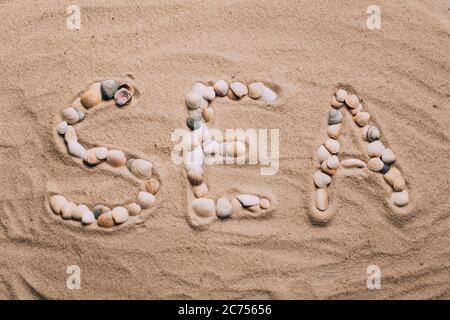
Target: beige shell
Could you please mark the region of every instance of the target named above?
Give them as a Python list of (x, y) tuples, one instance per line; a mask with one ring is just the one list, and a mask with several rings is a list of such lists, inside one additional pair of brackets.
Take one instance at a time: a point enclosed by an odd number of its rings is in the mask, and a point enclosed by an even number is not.
[(201, 96), (203, 96), (204, 91), (206, 88), (205, 84), (204, 84), (200, 82), (196, 82), (193, 87), (192, 90), (192, 92), (194, 92), (200, 95)]
[(94, 223), (95, 222), (95, 218), (92, 212), (90, 211), (85, 211), (82, 213), (81, 222), (85, 225), (89, 225)]
[(201, 183), (200, 185), (193, 186), (193, 192), (195, 197), (197, 198), (201, 198), (205, 196), (208, 192), (208, 188), (206, 184), (205, 183)]
[(145, 186), (147, 191), (150, 193), (155, 195), (158, 192), (160, 185), (159, 181), (156, 179), (153, 178), (146, 181)]
[(216, 213), (217, 217), (224, 219), (229, 217), (233, 214), (234, 210), (233, 206), (229, 200), (225, 198), (220, 198), (217, 200)]
[(77, 206), (75, 203), (71, 202), (68, 202), (62, 206), (61, 210), (61, 214), (62, 218), (68, 220), (68, 219), (72, 219), (72, 215)]
[(253, 99), (258, 99), (262, 96), (265, 89), (265, 87), (263, 83), (259, 82), (255, 82), (248, 85), (248, 95)]
[(203, 179), (203, 170), (191, 170), (187, 171), (187, 177), (190, 182), (193, 186), (197, 186), (202, 184), (204, 180)]
[(97, 90), (86, 90), (81, 96), (81, 103), (84, 107), (88, 109), (93, 107), (101, 103), (101, 93), (96, 91)]
[(357, 108), (360, 102), (358, 97), (354, 94), (350, 94), (352, 95), (347, 95), (346, 99), (345, 97), (345, 102), (348, 107), (352, 109)]
[(338, 109), (342, 107), (343, 106), (343, 102), (341, 102), (337, 101), (336, 96), (332, 96), (330, 103), (331, 107), (336, 108), (334, 109)]
[(194, 199), (191, 203), (192, 208), (196, 214), (202, 217), (210, 217), (214, 215), (216, 210), (214, 201), (212, 199), (204, 198), (200, 198), (198, 199)]
[(330, 138), (326, 140), (324, 144), (325, 147), (330, 153), (335, 154), (339, 153), (340, 149), (340, 145), (338, 141)]
[(127, 209), (130, 216), (138, 216), (141, 212), (142, 209), (141, 208), (137, 203), (133, 202), (133, 203), (128, 204)]
[(76, 132), (73, 126), (68, 126), (64, 135), (64, 138), (67, 143), (71, 141), (77, 141), (77, 137)]
[(346, 160), (342, 160), (341, 163), (342, 167), (347, 168), (364, 168), (367, 166), (365, 162), (361, 160), (357, 159), (344, 159)]
[(64, 205), (68, 203), (68, 201), (64, 196), (60, 195), (55, 195), (51, 197), (50, 198), (49, 203), (51, 208), (54, 213), (58, 215), (61, 214), (61, 209)]
[(100, 160), (105, 160), (107, 157), (108, 153), (108, 149), (105, 147), (96, 147), (92, 149), (94, 150), (96, 157)]
[(267, 102), (268, 103), (275, 102), (277, 98), (277, 97), (276, 93), (269, 88), (265, 87), (262, 96), (258, 99), (261, 101)]
[(127, 89), (123, 87), (122, 88), (118, 87), (120, 88), (115, 92), (114, 97), (115, 102), (117, 106), (121, 107), (125, 105), (130, 103), (132, 99), (132, 93)]
[(318, 148), (317, 153), (317, 155), (320, 163), (326, 160), (330, 157), (331, 157), (331, 153), (326, 149), (324, 145), (322, 145)]
[(326, 188), (331, 182), (331, 177), (328, 175), (319, 170), (318, 170), (314, 172), (313, 178), (314, 182), (317, 188)]
[(329, 205), (328, 195), (327, 190), (326, 188), (318, 188), (320, 189), (316, 189), (316, 194), (315, 203), (318, 210), (323, 211), (327, 210)]
[(372, 158), (367, 162), (367, 166), (370, 170), (374, 171), (378, 171), (377, 172), (382, 170), (384, 165), (384, 164), (380, 158)]
[(215, 98), (216, 95), (213, 87), (211, 86), (209, 86), (204, 88), (203, 93), (202, 95), (205, 100), (212, 102)]
[(121, 224), (127, 221), (129, 217), (129, 214), (127, 209), (123, 207), (115, 207), (111, 212), (115, 224)]
[(262, 209), (269, 209), (271, 204), (270, 201), (270, 200), (263, 198), (260, 200), (260, 204), (259, 204)]
[(56, 130), (57, 130), (58, 134), (63, 135), (66, 133), (68, 127), (68, 123), (65, 121), (63, 121), (59, 123)]
[(331, 169), (333, 168), (328, 167), (328, 160), (326, 160), (322, 162), (320, 168), (321, 166), (321, 170), (325, 173), (330, 176), (332, 176), (336, 173), (336, 169)]
[(226, 96), (229, 90), (229, 87), (226, 81), (224, 80), (219, 80), (214, 83), (213, 87), (217, 95), (222, 97)]
[(405, 189), (406, 187), (406, 183), (400, 172), (397, 168), (393, 167), (391, 167), (388, 172), (384, 174), (384, 178), (387, 183), (396, 191), (401, 191)]
[(236, 198), (242, 205), (244, 207), (248, 207), (256, 205), (259, 205), (260, 201), (260, 199), (259, 197), (254, 195), (243, 194), (241, 195), (237, 195)]
[(369, 124), (370, 118), (370, 114), (366, 112), (358, 112), (355, 117), (354, 119), (357, 124), (362, 127), (363, 127)]
[(354, 116), (355, 116), (360, 112), (363, 110), (363, 106), (361, 103), (358, 105), (359, 106), (353, 109), (350, 109), (350, 113)]
[(337, 101), (342, 103), (343, 102), (344, 102), (348, 95), (347, 91), (343, 89), (338, 89), (336, 92), (335, 96)]
[(86, 149), (80, 144), (78, 142), (74, 140), (70, 140), (67, 144), (69, 154), (76, 157), (83, 159), (85, 157), (86, 153)]
[(391, 164), (395, 162), (396, 160), (396, 158), (394, 152), (390, 149), (386, 148), (388, 149), (384, 149), (381, 156), (383, 162), (384, 162), (387, 164)]
[(143, 179), (147, 179), (151, 177), (152, 176), (153, 164), (150, 162), (146, 160), (140, 159), (129, 159), (127, 162), (127, 166), (130, 171), (131, 172), (138, 178)]
[(67, 123), (72, 125), (77, 123), (78, 122), (80, 118), (80, 114), (77, 112), (75, 108), (69, 107), (62, 110), (62, 116), (63, 118)]
[(248, 89), (246, 85), (240, 82), (232, 82), (230, 86), (230, 88), (234, 95), (239, 99), (248, 94)]
[(113, 149), (108, 151), (107, 157), (106, 159), (108, 164), (114, 167), (119, 167), (125, 165), (126, 161), (126, 157), (125, 155), (122, 151)]
[(203, 109), (202, 114), (203, 119), (207, 122), (209, 122), (213, 120), (214, 116), (214, 109), (211, 107), (206, 107), (208, 108)]
[(409, 203), (410, 199), (409, 198), (409, 194), (407, 190), (404, 190), (400, 192), (393, 192), (391, 196), (391, 200), (396, 206), (401, 207), (405, 206)]
[(202, 97), (199, 93), (195, 92), (191, 92), (186, 95), (185, 100), (186, 106), (187, 106), (189, 110), (193, 110), (197, 109), (201, 106), (203, 98)]
[(142, 207), (140, 208), (144, 209), (148, 208), (154, 204), (156, 200), (154, 195), (148, 192), (142, 191), (138, 192), (137, 203)]
[(101, 227), (105, 228), (109, 228), (113, 227), (115, 225), (111, 210), (107, 212), (103, 213), (98, 217), (97, 224)]
[(81, 221), (83, 216), (84, 212), (89, 211), (90, 211), (88, 207), (84, 204), (80, 204), (73, 210), (72, 215), (72, 219), (79, 221)]
[(125, 89), (133, 96), (135, 92), (135, 88), (131, 84), (124, 82), (120, 84), (117, 90), (118, 92), (121, 89)]
[(97, 157), (94, 149), (90, 149), (86, 151), (85, 156), (83, 159), (85, 163), (91, 166), (97, 165), (98, 164), (102, 162), (103, 161), (97, 158), (99, 157)]
[(369, 157), (381, 157), (382, 154), (385, 149), (384, 145), (379, 141), (375, 141), (368, 144), (367, 150)]
[(336, 156), (334, 155), (327, 159), (326, 163), (329, 168), (334, 170), (338, 168), (339, 166), (339, 158)]

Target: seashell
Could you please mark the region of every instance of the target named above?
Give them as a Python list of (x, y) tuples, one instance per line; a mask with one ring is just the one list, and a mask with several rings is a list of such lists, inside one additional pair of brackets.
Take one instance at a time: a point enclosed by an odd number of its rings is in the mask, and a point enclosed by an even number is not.
[(86, 154), (86, 149), (80, 144), (76, 141), (74, 140), (70, 140), (67, 144), (69, 154), (76, 157), (83, 159), (85, 158)]
[(204, 180), (203, 179), (203, 170), (191, 170), (187, 171), (187, 177), (190, 182), (193, 186), (197, 186), (202, 184)]
[(155, 199), (156, 200), (154, 195), (148, 192), (142, 191), (141, 191), (138, 193), (137, 202), (141, 207), (143, 209), (149, 208), (151, 206), (155, 203)]
[(220, 146), (218, 142), (210, 139), (211, 140), (205, 140), (205, 142), (203, 142), (203, 150), (204, 154), (209, 154), (207, 155), (216, 154), (220, 151), (219, 150)]
[(379, 141), (376, 141), (369, 143), (368, 148), (367, 147), (369, 157), (381, 157), (382, 154), (385, 149), (384, 145)]
[(269, 88), (265, 87), (262, 96), (257, 100), (263, 101), (268, 103), (276, 101), (277, 97), (276, 93)]
[(193, 92), (191, 92), (187, 94), (185, 98), (185, 103), (189, 110), (194, 110), (200, 108), (201, 104), (203, 99), (201, 93)]
[(150, 178), (152, 174), (153, 164), (150, 162), (146, 160), (140, 159), (129, 159), (127, 162), (127, 166), (130, 171), (131, 172), (137, 177), (141, 179), (146, 179)]
[(153, 178), (146, 181), (145, 186), (147, 191), (150, 193), (155, 195), (158, 192), (160, 185), (159, 181), (156, 179)]
[(241, 203), (243, 207), (248, 207), (256, 205), (259, 205), (260, 201), (260, 198), (256, 196), (252, 195), (244, 194), (242, 195), (238, 195), (236, 196), (237, 200)]
[(202, 184), (194, 186), (193, 187), (193, 192), (195, 197), (197, 198), (201, 198), (205, 196), (208, 192), (208, 188), (206, 184), (204, 183), (202, 183)]
[(388, 172), (384, 174), (384, 178), (387, 183), (396, 191), (401, 191), (405, 189), (406, 187), (406, 183), (400, 172), (397, 168), (393, 167), (391, 167)]
[(134, 203), (130, 203), (127, 207), (128, 212), (129, 216), (138, 216), (141, 212), (141, 208), (137, 203), (133, 202)]
[(125, 89), (133, 96), (135, 92), (135, 88), (131, 85), (127, 83), (122, 83), (118, 88), (118, 90)]
[(326, 149), (324, 145), (322, 145), (318, 148), (317, 153), (317, 155), (320, 163), (326, 160), (330, 157), (331, 157), (331, 153)]
[(355, 116), (360, 112), (363, 110), (363, 105), (360, 103), (357, 108), (351, 109), (350, 108), (350, 113), (354, 116)]
[(57, 129), (58, 134), (63, 135), (66, 133), (68, 127), (68, 123), (65, 121), (63, 121), (58, 124)]
[(89, 225), (95, 222), (95, 218), (92, 212), (90, 211), (85, 211), (82, 213), (81, 222), (85, 225)]
[(192, 90), (192, 92), (199, 94), (201, 96), (203, 96), (203, 93), (206, 88), (205, 84), (204, 84), (200, 82), (196, 82), (193, 87)]
[(259, 82), (255, 82), (248, 85), (248, 95), (253, 99), (258, 99), (262, 96), (265, 89), (265, 87), (263, 83)]
[(361, 160), (357, 159), (347, 159), (342, 161), (341, 160), (341, 165), (345, 168), (364, 168), (367, 166), (365, 162)]
[(343, 118), (343, 114), (338, 110), (334, 109), (330, 109), (332, 110), (329, 110), (328, 119), (328, 123), (329, 125), (333, 125), (341, 123)]
[(124, 88), (119, 88), (114, 95), (114, 99), (116, 103), (116, 105), (121, 106), (123, 106), (131, 102), (132, 98), (132, 93), (128, 90)]
[(60, 213), (61, 215), (61, 209), (68, 201), (64, 196), (60, 195), (55, 195), (51, 197), (50, 196), (49, 203), (51, 208), (54, 213), (59, 215)]
[(211, 102), (215, 99), (216, 95), (216, 94), (213, 87), (211, 86), (207, 86), (209, 87), (205, 87), (205, 89), (203, 91), (203, 95), (202, 95), (204, 99)]
[(327, 210), (329, 205), (327, 189), (325, 188), (318, 188), (320, 189), (316, 189), (316, 194), (315, 203), (318, 210), (323, 211)]
[(99, 216), (106, 212), (108, 212), (112, 210), (108, 207), (100, 204), (101, 205), (97, 205), (93, 208), (93, 212), (95, 219), (98, 219)]
[(327, 150), (331, 153), (333, 154), (337, 154), (340, 150), (340, 145), (338, 141), (334, 139), (329, 138), (325, 141), (324, 145)]
[(337, 156), (333, 155), (325, 161), (326, 164), (328, 168), (335, 170), (339, 167), (339, 158)]
[(235, 213), (240, 211), (244, 209), (244, 208), (239, 200), (235, 198), (234, 197), (231, 201), (231, 203), (233, 207), (233, 212)]
[(126, 208), (122, 207), (115, 207), (111, 212), (115, 224), (121, 224), (127, 221), (129, 217), (129, 214)]
[(113, 99), (115, 94), (119, 87), (119, 85), (115, 80), (109, 79), (107, 80), (103, 80), (101, 83), (100, 88), (102, 96), (104, 100), (108, 100)]
[[(75, 108), (69, 107), (62, 110), (62, 116), (64, 120), (66, 120), (67, 123), (72, 125), (77, 123), (80, 119), (80, 115)], [(83, 117), (84, 119), (84, 115), (83, 113)]]
[(338, 109), (342, 107), (343, 106), (343, 102), (341, 102), (337, 101), (336, 96), (332, 96), (330, 103), (331, 107), (336, 108), (334, 109)]
[(314, 182), (317, 188), (326, 188), (331, 182), (331, 177), (328, 175), (319, 170), (318, 170), (314, 172), (313, 178)]
[(96, 157), (100, 160), (105, 160), (107, 157), (108, 153), (108, 149), (105, 147), (97, 147), (92, 149), (94, 150)]
[(202, 124), (201, 117), (203, 116), (199, 115), (191, 115), (187, 118), (186, 123), (190, 130), (196, 130), (200, 128), (201, 128)]
[(214, 83), (213, 87), (217, 95), (222, 97), (226, 96), (229, 90), (229, 88), (227, 82), (224, 80), (219, 80)]
[(380, 158), (372, 158), (367, 162), (367, 166), (370, 170), (378, 172), (381, 171), (384, 165)]
[(101, 103), (101, 93), (97, 92), (99, 91), (93, 90), (92, 89), (84, 92), (81, 96), (80, 101), (83, 106), (88, 109), (93, 107)]
[(210, 122), (214, 117), (214, 109), (212, 107), (208, 107), (204, 109), (203, 108), (202, 114), (203, 118), (206, 122)]
[(72, 202), (68, 202), (62, 206), (61, 209), (61, 214), (62, 218), (68, 220), (68, 219), (72, 219), (72, 215), (73, 211), (77, 208), (77, 205), (74, 203)]
[(245, 144), (239, 141), (233, 141), (235, 142), (230, 142), (226, 143), (226, 154), (231, 157), (239, 157), (245, 154), (246, 150)]
[(230, 86), (230, 88), (233, 94), (239, 99), (248, 94), (248, 89), (246, 85), (240, 82), (232, 82)]
[(345, 102), (348, 107), (352, 109), (357, 108), (360, 102), (358, 97), (354, 94), (350, 94), (352, 95), (347, 95), (346, 99), (345, 97)]
[(409, 194), (407, 190), (404, 190), (400, 192), (393, 192), (391, 196), (391, 200), (397, 207), (401, 207), (406, 206), (409, 202)]
[(322, 171), (327, 174), (327, 175), (332, 176), (336, 173), (336, 169), (332, 169), (328, 167), (327, 163), (327, 159), (326, 161), (323, 161), (320, 166)]
[(72, 215), (72, 219), (79, 221), (81, 221), (83, 216), (83, 213), (87, 211), (91, 212), (90, 211), (89, 208), (84, 204), (80, 204), (73, 210)]
[(76, 132), (73, 126), (68, 126), (64, 135), (64, 138), (67, 144), (68, 143), (71, 141), (77, 141), (77, 137)]
[(204, 198), (200, 198), (198, 199), (194, 199), (191, 203), (191, 205), (195, 213), (202, 217), (210, 217), (214, 215), (216, 210), (214, 201), (212, 199)]
[(375, 141), (379, 139), (381, 135), (380, 131), (377, 127), (373, 126), (366, 126), (362, 129), (363, 133), (363, 139), (369, 142), (371, 142)]
[(254, 213), (260, 212), (261, 210), (261, 209), (260, 205), (256, 205), (248, 207), (246, 209)]
[(106, 228), (110, 228), (114, 226), (114, 221), (111, 210), (107, 212), (103, 213), (98, 217), (97, 224), (101, 227)]
[(109, 150), (107, 156), (106, 161), (107, 159), (107, 163), (114, 167), (119, 167), (125, 165), (126, 161), (126, 157), (124, 153), (122, 151), (112, 149), (114, 150)]
[(390, 170), (390, 166), (386, 164), (385, 163), (383, 167), (380, 171), (380, 173), (384, 175), (386, 173)]
[(97, 157), (94, 149), (90, 149), (88, 150), (87, 150), (84, 158), (83, 159), (86, 164), (90, 166), (94, 166), (102, 162), (103, 161), (97, 158), (99, 157)]
[(270, 201), (267, 199), (263, 198), (260, 200), (260, 204), (259, 204), (262, 209), (269, 209), (270, 207)]
[(370, 114), (366, 112), (358, 112), (355, 117), (354, 119), (357, 124), (362, 127), (363, 127), (369, 124), (370, 118)]
[(217, 200), (216, 213), (217, 217), (224, 219), (229, 217), (233, 214), (234, 210), (233, 206), (229, 200), (225, 198), (220, 198)]
[(395, 162), (396, 160), (396, 158), (394, 153), (392, 150), (387, 148), (388, 149), (384, 149), (381, 156), (382, 161), (387, 164), (391, 164)]
[(348, 95), (349, 94), (345, 91), (347, 90), (342, 89), (338, 89), (336, 92), (335, 96), (337, 101), (342, 103), (343, 102), (345, 101)]

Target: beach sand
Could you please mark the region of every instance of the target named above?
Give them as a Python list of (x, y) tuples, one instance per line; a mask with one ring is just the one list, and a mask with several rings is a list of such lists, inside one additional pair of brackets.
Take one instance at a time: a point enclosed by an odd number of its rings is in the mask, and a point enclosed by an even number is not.
[[(75, 1), (81, 8), (81, 29), (75, 32), (66, 27), (68, 1), (0, 1), (1, 114), (0, 119), (0, 299), (299, 299), (450, 299), (450, 203), (449, 199), (450, 57), (450, 7), (447, 1), (376, 1), (381, 10), (381, 30), (369, 30), (366, 25), (368, 2), (362, 1), (162, 1)], [(207, 180), (213, 192), (262, 190), (276, 199), (277, 209), (261, 218), (219, 220), (198, 231), (187, 223), (189, 185), (182, 166), (171, 163), (171, 132), (184, 127), (187, 113), (183, 98), (195, 82), (216, 80), (262, 81), (278, 93), (278, 100), (272, 107), (245, 97), (242, 101), (216, 101), (216, 128), (257, 128), (280, 129), (280, 169), (276, 175), (261, 177), (258, 165), (208, 167)], [(155, 204), (140, 221), (111, 231), (93, 230), (54, 215), (48, 207), (49, 193), (61, 193), (77, 203), (118, 205), (133, 198), (139, 186), (130, 179), (102, 165), (91, 170), (67, 154), (55, 130), (61, 113), (90, 83), (110, 77), (132, 82), (140, 92), (133, 106), (94, 110), (80, 125), (79, 139), (85, 143), (122, 149), (153, 161), (162, 185)], [(334, 218), (327, 226), (317, 226), (308, 219), (314, 207), (313, 171), (317, 168), (316, 149), (325, 141), (330, 97), (340, 86), (357, 93), (382, 133), (382, 142), (394, 151), (412, 199), (400, 217), (389, 204), (390, 189), (380, 175), (366, 169), (352, 173), (338, 173), (329, 189)], [(365, 147), (348, 112), (345, 116), (341, 143), (344, 156), (364, 157)], [(68, 265), (81, 267), (81, 290), (71, 290), (66, 287)], [(378, 265), (382, 274), (380, 290), (369, 290), (366, 285), (368, 266)]]

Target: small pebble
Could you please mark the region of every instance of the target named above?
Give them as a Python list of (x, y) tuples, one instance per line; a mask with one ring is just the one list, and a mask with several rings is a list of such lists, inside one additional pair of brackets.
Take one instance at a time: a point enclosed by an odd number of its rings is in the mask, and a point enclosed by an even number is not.
[(198, 198), (203, 198), (208, 192), (208, 188), (206, 184), (204, 183), (199, 184), (201, 185), (194, 185), (193, 188), (193, 192), (195, 197)]
[(384, 162), (387, 164), (391, 164), (395, 162), (396, 160), (396, 158), (394, 152), (390, 149), (388, 148), (383, 150), (381, 157), (383, 162)]
[(335, 154), (339, 153), (340, 149), (340, 145), (338, 141), (330, 138), (326, 140), (324, 144), (325, 147), (330, 153)]
[(141, 212), (142, 209), (141, 208), (137, 203), (133, 202), (133, 203), (128, 204), (127, 208), (129, 216), (138, 216)]
[(347, 91), (343, 89), (338, 89), (336, 92), (335, 96), (337, 101), (342, 103), (343, 102), (344, 102), (348, 95)]
[(228, 199), (224, 198), (219, 198), (217, 202), (216, 210), (216, 214), (218, 218), (224, 219), (229, 217), (233, 214), (234, 210), (234, 209), (231, 203)]
[(370, 170), (378, 172), (382, 170), (384, 165), (380, 158), (372, 158), (368, 161), (367, 166)]
[(407, 190), (404, 190), (400, 192), (393, 192), (391, 196), (391, 200), (397, 207), (401, 207), (406, 206), (409, 202), (409, 194)]
[(321, 211), (324, 211), (328, 209), (329, 204), (328, 200), (328, 196), (327, 189), (325, 188), (318, 188), (320, 189), (316, 189), (316, 201), (315, 201), (317, 209)]
[(384, 145), (379, 141), (370, 142), (367, 149), (369, 157), (381, 157), (383, 152), (385, 149)]
[(115, 224), (121, 224), (127, 221), (129, 217), (129, 214), (126, 208), (122, 207), (115, 207), (111, 212)]
[(115, 225), (111, 210), (102, 214), (98, 217), (97, 223), (100, 227), (107, 228), (113, 227)]

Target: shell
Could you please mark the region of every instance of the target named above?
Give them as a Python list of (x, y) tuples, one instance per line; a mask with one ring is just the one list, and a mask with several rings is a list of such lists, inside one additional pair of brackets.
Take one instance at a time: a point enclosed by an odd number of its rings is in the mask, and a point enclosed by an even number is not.
[(248, 207), (256, 205), (259, 205), (260, 201), (260, 198), (256, 196), (252, 195), (244, 194), (242, 195), (238, 195), (236, 196), (237, 200), (241, 203), (243, 207)]
[(192, 92), (199, 94), (201, 96), (203, 96), (204, 91), (206, 88), (205, 84), (204, 84), (201, 82), (196, 82), (193, 87), (192, 90)]
[(102, 214), (98, 217), (97, 224), (101, 227), (106, 228), (110, 228), (114, 226), (114, 221), (111, 210)]
[(361, 103), (358, 105), (359, 106), (353, 109), (350, 109), (350, 113), (354, 116), (355, 116), (360, 112), (363, 110), (363, 106)]
[(60, 195), (55, 195), (51, 197), (50, 198), (49, 203), (52, 210), (55, 214), (61, 214), (61, 209), (68, 201), (64, 196)]
[(130, 216), (138, 216), (141, 212), (142, 209), (141, 208), (137, 203), (133, 202), (134, 203), (130, 203), (127, 207), (128, 213)]
[(209, 87), (205, 87), (205, 89), (203, 91), (203, 95), (202, 95), (204, 99), (211, 102), (215, 99), (216, 95), (216, 94), (213, 87), (211, 86), (207, 86)]
[(330, 138), (326, 140), (324, 144), (325, 147), (330, 153), (335, 154), (339, 153), (340, 149), (340, 145), (338, 141)]
[(347, 91), (343, 89), (338, 89), (336, 92), (335, 96), (337, 101), (342, 103), (343, 102), (344, 102), (348, 95)]
[(89, 225), (95, 222), (95, 218), (92, 212), (90, 211), (84, 211), (81, 218), (81, 222), (85, 225)]
[(367, 150), (369, 157), (381, 157), (382, 154), (385, 149), (384, 145), (379, 141), (375, 141), (370, 143), (369, 144)]
[(265, 87), (263, 83), (259, 82), (255, 82), (248, 85), (248, 95), (253, 99), (258, 99), (262, 96), (265, 89)]
[(206, 184), (204, 183), (202, 183), (202, 184), (194, 186), (193, 187), (193, 192), (195, 197), (197, 198), (201, 198), (205, 196), (208, 192), (208, 188)]
[(208, 107), (204, 109), (203, 108), (202, 114), (203, 118), (206, 122), (210, 122), (214, 117), (214, 109), (212, 107)]
[(96, 157), (100, 160), (105, 160), (107, 157), (108, 153), (108, 149), (105, 147), (97, 147), (92, 149), (94, 150)]
[(103, 205), (97, 205), (93, 208), (93, 212), (95, 219), (98, 219), (99, 216), (106, 212), (108, 212), (112, 210), (108, 207)]
[[(67, 123), (72, 125), (78, 123), (78, 122), (80, 119), (80, 114), (75, 108), (69, 107), (62, 110), (62, 116), (64, 120), (66, 120)], [(84, 113), (83, 116), (84, 118)]]
[(261, 211), (261, 209), (260, 205), (253, 205), (255, 206), (250, 206), (245, 209), (249, 210), (251, 212), (256, 213)]
[(323, 211), (327, 210), (329, 205), (327, 189), (325, 188), (318, 188), (320, 189), (316, 189), (316, 194), (315, 203), (318, 210)]
[(239, 99), (248, 94), (248, 89), (246, 85), (240, 82), (232, 82), (230, 86), (230, 88), (233, 94)]
[(381, 136), (380, 130), (377, 127), (373, 126), (366, 126), (362, 129), (363, 131), (363, 139), (369, 142), (372, 142), (378, 140)]
[(102, 162), (103, 161), (97, 158), (99, 157), (97, 157), (94, 149), (90, 149), (88, 150), (87, 150), (84, 158), (83, 159), (86, 164), (90, 166), (94, 166)]
[(322, 145), (318, 148), (317, 153), (317, 155), (320, 163), (326, 160), (330, 157), (331, 157), (331, 153), (326, 149), (324, 145)]
[(229, 200), (225, 198), (220, 198), (217, 200), (216, 213), (217, 217), (224, 219), (229, 217), (233, 214), (234, 210), (233, 206)]
[(236, 213), (244, 209), (244, 208), (241, 203), (241, 202), (238, 201), (238, 199), (234, 198), (231, 201), (231, 205), (232, 203), (234, 213)]
[(339, 158), (336, 156), (334, 155), (332, 156), (326, 160), (326, 164), (328, 168), (335, 170), (339, 167)]
[(409, 198), (409, 194), (407, 190), (404, 190), (400, 192), (393, 192), (391, 196), (391, 200), (395, 206), (401, 207), (405, 206), (409, 203), (410, 199)]
[(334, 109), (330, 109), (332, 110), (329, 110), (328, 119), (328, 124), (331, 125), (337, 124), (341, 123), (343, 118), (343, 114), (338, 110)]
[(406, 187), (406, 183), (400, 172), (397, 168), (393, 167), (390, 167), (389, 171), (383, 175), (386, 182), (396, 191), (401, 191), (405, 189)]
[(370, 114), (366, 112), (358, 112), (355, 117), (354, 119), (357, 124), (362, 127), (363, 127), (369, 124), (370, 118)]
[(150, 193), (155, 195), (158, 192), (160, 185), (159, 181), (156, 179), (153, 178), (146, 181), (145, 186), (147, 191)]
[(191, 115), (187, 118), (186, 123), (189, 129), (194, 130), (201, 128), (202, 123), (201, 118), (202, 120), (202, 116), (200, 115)]
[(343, 102), (341, 102), (337, 101), (336, 97), (334, 96), (333, 95), (330, 102), (330, 106), (336, 109), (340, 109), (343, 105)]
[(214, 140), (205, 140), (203, 143), (203, 150), (204, 154), (215, 154), (219, 152), (219, 150), (220, 146), (218, 142)]
[(269, 200), (264, 198), (263, 197), (260, 201), (260, 207), (263, 209), (269, 209), (271, 204)]
[(395, 162), (396, 160), (396, 158), (394, 152), (390, 149), (386, 148), (388, 149), (384, 149), (381, 156), (382, 161), (386, 163), (387, 164), (391, 164)]
[(119, 88), (114, 95), (114, 99), (116, 103), (116, 105), (121, 106), (123, 106), (131, 102), (132, 98), (132, 93), (128, 90), (125, 88)]
[(99, 91), (93, 90), (92, 89), (84, 92), (81, 96), (80, 101), (83, 106), (88, 109), (93, 107), (96, 106), (101, 103), (101, 93), (97, 92)]
[(360, 102), (359, 99), (356, 94), (350, 94), (352, 95), (347, 95), (346, 99), (345, 97), (345, 102), (348, 107), (352, 109), (357, 108)]
[(187, 171), (187, 177), (190, 182), (193, 186), (197, 186), (202, 184), (204, 180), (203, 179), (203, 170), (191, 170)]
[(82, 122), (80, 121), (84, 120), (85, 116), (85, 113), (75, 108), (76, 113), (77, 111), (78, 117), (78, 122)]
[(213, 87), (217, 95), (222, 97), (226, 96), (229, 90), (229, 87), (226, 81), (224, 80), (219, 80), (214, 83)]
[(142, 191), (141, 191), (138, 193), (137, 202), (141, 207), (143, 209), (149, 208), (151, 206), (155, 203), (155, 199), (156, 200), (154, 195), (148, 192)]
[(61, 214), (62, 218), (68, 220), (68, 219), (72, 219), (72, 215), (77, 206), (75, 203), (71, 202), (68, 202), (62, 206), (61, 210)]
[(319, 170), (318, 170), (314, 172), (313, 178), (314, 182), (317, 188), (326, 188), (331, 182), (331, 177), (328, 175)]
[(81, 221), (83, 216), (83, 213), (87, 211), (91, 212), (90, 211), (89, 208), (84, 204), (80, 204), (73, 210), (72, 215), (72, 219), (79, 221)]
[(76, 132), (73, 126), (68, 126), (64, 135), (64, 138), (67, 143), (69, 143), (71, 141), (77, 141), (77, 137)]
[(107, 157), (106, 159), (108, 164), (114, 167), (119, 167), (125, 165), (126, 161), (126, 157), (124, 153), (122, 151), (113, 149), (108, 151)]
[(200, 198), (198, 199), (194, 199), (191, 204), (192, 208), (196, 214), (202, 217), (210, 217), (214, 215), (216, 210), (215, 209), (215, 204), (213, 200), (212, 199), (204, 198)]
[(137, 177), (141, 179), (147, 179), (151, 177), (152, 176), (153, 164), (150, 162), (146, 160), (140, 159), (129, 159), (127, 162), (127, 166), (130, 171), (131, 172)]
[(235, 142), (230, 142), (226, 143), (226, 147), (225, 145), (227, 155), (231, 157), (239, 157), (245, 154), (246, 150), (245, 144), (239, 141), (233, 141)]
[(65, 121), (63, 121), (59, 123), (56, 130), (57, 130), (58, 134), (63, 135), (66, 133), (68, 127), (68, 123)]
[(187, 94), (185, 98), (185, 103), (187, 107), (189, 110), (193, 110), (197, 109), (201, 106), (202, 100), (203, 99), (201, 93), (195, 92), (191, 92)]
[(70, 140), (67, 144), (69, 154), (76, 157), (83, 159), (85, 158), (86, 154), (86, 149), (80, 144), (76, 141), (74, 140)]
[(320, 168), (321, 166), (321, 170), (325, 173), (330, 176), (332, 176), (336, 173), (336, 169), (333, 169), (328, 166), (328, 160), (322, 162)]
[(103, 99), (108, 100), (113, 99), (115, 94), (119, 87), (119, 85), (115, 80), (109, 79), (107, 80), (103, 80), (101, 83), (100, 88)]
[(367, 166), (370, 170), (379, 172), (380, 171), (383, 169), (384, 164), (381, 160), (380, 158), (372, 158), (368, 161)]
[(127, 221), (129, 217), (129, 214), (127, 209), (123, 207), (115, 207), (111, 212), (115, 224), (121, 224)]
[(342, 161), (341, 160), (341, 165), (345, 168), (364, 168), (367, 166), (365, 162), (361, 160), (357, 159), (347, 159)]
[(135, 92), (135, 87), (130, 84), (125, 82), (119, 85), (118, 90), (123, 89), (125, 89), (133, 96)]
[(259, 99), (261, 101), (268, 102), (266, 103), (275, 102), (277, 98), (277, 97), (276, 93), (269, 88), (265, 87), (265, 88), (262, 95)]

